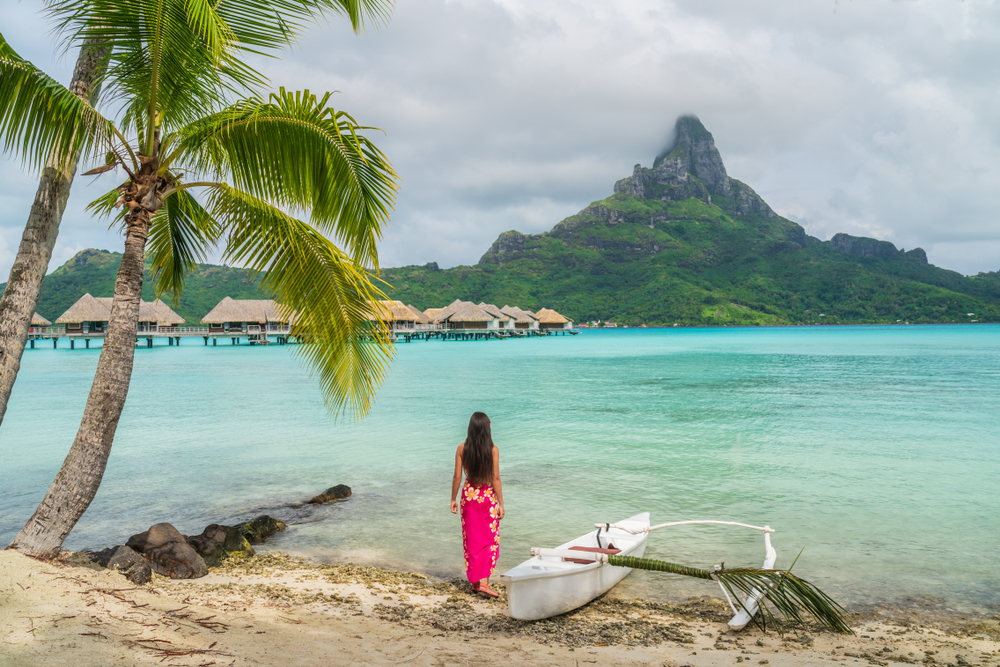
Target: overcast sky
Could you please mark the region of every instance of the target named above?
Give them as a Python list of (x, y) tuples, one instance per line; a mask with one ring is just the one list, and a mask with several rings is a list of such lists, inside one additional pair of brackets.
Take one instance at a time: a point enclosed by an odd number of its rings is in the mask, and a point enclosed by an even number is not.
[[(610, 196), (615, 181), (631, 174), (634, 163), (649, 165), (666, 142), (678, 114), (695, 113), (712, 133), (730, 175), (749, 184), (776, 210), (824, 241), (839, 231), (889, 240), (902, 248), (923, 247), (931, 263), (967, 274), (1000, 270), (1000, 5), (978, 0), (626, 0), (401, 0), (386, 27), (357, 37), (336, 17), (312, 30), (300, 45), (280, 59), (259, 63), (276, 87), (339, 90), (333, 104), (386, 133), (373, 137), (403, 177), (396, 208), (379, 251), (383, 267), (436, 261), (443, 267), (475, 263), (502, 231), (542, 232), (596, 200)], [(6, 0), (1, 31), (16, 49), (65, 84), (77, 54), (59, 55), (35, 2)], [(122, 250), (123, 240), (83, 212), (84, 203), (115, 185), (111, 176), (99, 180), (77, 177), (50, 271), (86, 247)], [(0, 279), (6, 279), (38, 181), (6, 158), (0, 165)]]

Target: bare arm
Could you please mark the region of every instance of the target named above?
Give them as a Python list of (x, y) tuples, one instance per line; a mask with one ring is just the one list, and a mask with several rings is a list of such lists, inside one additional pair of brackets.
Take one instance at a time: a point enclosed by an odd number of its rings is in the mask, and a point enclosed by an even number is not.
[(462, 459), (464, 448), (464, 442), (458, 446), (456, 451), (455, 466), (453, 477), (451, 497), (451, 513), (458, 513), (459, 509), (458, 502), (456, 498), (461, 486), (462, 478)]
[(494, 445), (492, 453), (493, 455), (493, 467), (492, 486), (499, 506), (498, 511), (498, 519), (504, 518), (505, 511), (503, 502), (501, 481), (499, 467), (499, 449)]

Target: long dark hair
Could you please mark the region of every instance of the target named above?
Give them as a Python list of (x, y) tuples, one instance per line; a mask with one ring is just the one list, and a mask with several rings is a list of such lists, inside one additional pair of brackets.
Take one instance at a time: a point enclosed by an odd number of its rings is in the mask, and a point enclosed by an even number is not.
[(494, 446), (491, 435), (490, 421), (487, 415), (481, 412), (475, 412), (470, 419), (463, 452), (463, 462), (468, 480), (474, 485), (483, 485), (491, 481), (493, 466), (492, 450)]

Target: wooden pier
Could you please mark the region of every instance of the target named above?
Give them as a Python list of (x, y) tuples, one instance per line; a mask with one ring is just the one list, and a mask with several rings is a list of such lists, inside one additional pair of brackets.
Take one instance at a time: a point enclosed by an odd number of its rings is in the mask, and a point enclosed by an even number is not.
[[(166, 339), (169, 346), (180, 346), (182, 339), (202, 338), (204, 346), (208, 346), (210, 338), (212, 346), (217, 346), (218, 339), (229, 340), (231, 345), (240, 345), (245, 343), (250, 345), (287, 344), (295, 342), (288, 326), (263, 328), (250, 326), (244, 330), (218, 331), (210, 331), (208, 327), (151, 327), (141, 328), (136, 335), (136, 346), (152, 348), (156, 339)], [(29, 328), (28, 341), (30, 349), (36, 349), (36, 342), (52, 340), (53, 349), (58, 349), (60, 341), (68, 341), (70, 349), (76, 349), (76, 345), (82, 341), (84, 349), (89, 349), (92, 340), (104, 340), (106, 333), (100, 331), (79, 333), (66, 331), (63, 327), (55, 326)]]
[[(206, 327), (149, 327), (136, 332), (136, 346), (150, 348), (154, 347), (154, 340), (166, 338), (168, 346), (180, 346), (182, 339), (202, 339), (204, 345), (218, 346), (219, 339), (223, 339), (223, 345), (228, 340), (230, 346), (247, 344), (252, 346), (293, 344), (297, 342), (291, 334), (291, 327), (251, 327), (237, 331), (211, 331)], [(393, 328), (393, 341), (399, 343), (417, 341), (467, 341), (498, 340), (565, 335), (577, 335), (580, 331), (567, 329), (553, 330), (511, 330), (451, 329), (432, 325), (419, 329)], [(92, 340), (104, 340), (105, 332), (67, 333), (64, 328), (56, 326), (30, 328), (27, 341), (31, 350), (44, 341), (51, 341), (53, 349), (58, 349), (60, 341), (68, 342), (70, 349), (75, 350), (79, 343), (85, 349), (90, 349)]]
[(562, 335), (577, 335), (580, 331), (572, 330), (519, 330), (443, 329), (412, 330), (403, 328), (399, 329), (394, 328), (393, 333), (395, 342), (404, 342), (408, 343), (417, 340), (429, 341), (435, 339), (445, 341), (503, 340), (517, 338), (540, 337)]

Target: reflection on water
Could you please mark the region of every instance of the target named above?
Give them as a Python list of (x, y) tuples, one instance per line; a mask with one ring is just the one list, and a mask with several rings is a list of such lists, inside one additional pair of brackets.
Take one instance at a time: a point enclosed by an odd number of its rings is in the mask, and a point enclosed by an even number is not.
[[(375, 563), (448, 577), (461, 575), (460, 527), (447, 505), (454, 453), (474, 409), (489, 413), (501, 454), (507, 517), (501, 524), (501, 570), (526, 558), (530, 546), (552, 546), (591, 529), (593, 524), (650, 510), (654, 522), (710, 518), (772, 525), (781, 567), (806, 547), (795, 571), (852, 605), (870, 605), (904, 596), (965, 608), (999, 605), (1000, 576), (981, 562), (1000, 547), (996, 529), (1000, 376), (1000, 327), (977, 327), (870, 327), (586, 332), (576, 337), (457, 344), (439, 342), (402, 344), (370, 418), (359, 424), (331, 419), (313, 381), (287, 348), (181, 346), (137, 350), (135, 377), (101, 492), (66, 545), (72, 548), (117, 544), (155, 522), (170, 521), (186, 534), (267, 512), (292, 524), (265, 548), (313, 555), (327, 561)], [(0, 541), (9, 541), (40, 500), (74, 437), (97, 358), (97, 350), (28, 350), (0, 437)], [(701, 567), (761, 564), (764, 552), (759, 534), (737, 529), (686, 527), (651, 534), (647, 555)], [(659, 598), (716, 593), (708, 583), (657, 574), (635, 572), (615, 593)], [(356, 493), (346, 502), (323, 506), (302, 505), (303, 501), (337, 482), (350, 485)]]

